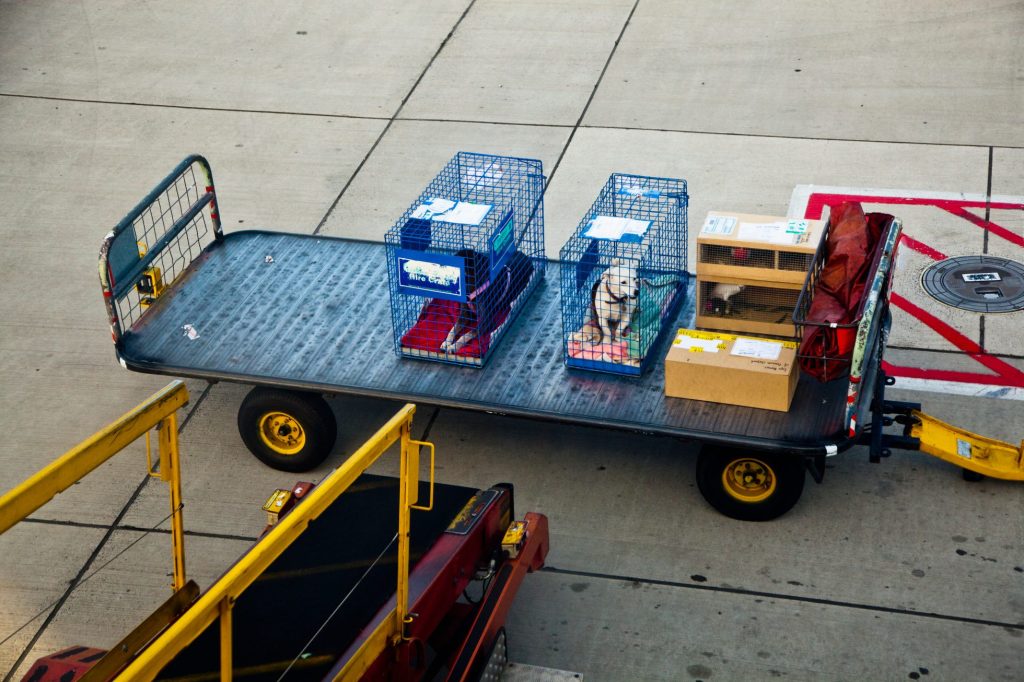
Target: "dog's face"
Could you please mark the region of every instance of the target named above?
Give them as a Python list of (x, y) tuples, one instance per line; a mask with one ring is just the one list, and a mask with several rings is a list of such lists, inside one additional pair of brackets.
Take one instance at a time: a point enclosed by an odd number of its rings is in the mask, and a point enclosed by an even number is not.
[(638, 273), (634, 265), (630, 263), (623, 263), (618, 260), (613, 260), (610, 266), (602, 273), (601, 278), (608, 290), (616, 299), (631, 298), (637, 298), (639, 291), (639, 278)]

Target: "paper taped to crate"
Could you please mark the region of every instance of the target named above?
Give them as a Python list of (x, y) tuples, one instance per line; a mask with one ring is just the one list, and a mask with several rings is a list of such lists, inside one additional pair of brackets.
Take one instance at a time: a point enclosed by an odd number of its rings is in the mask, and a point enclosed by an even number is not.
[(652, 222), (626, 218), (607, 216), (596, 216), (589, 224), (582, 236), (593, 239), (602, 239), (614, 241), (628, 241), (641, 242)]
[(481, 224), (492, 208), (492, 205), (458, 201), (453, 201), (442, 198), (428, 198), (426, 202), (419, 205), (410, 216), (415, 218), (477, 226)]
[(736, 217), (725, 216), (708, 215), (701, 230), (701, 234), (708, 235), (721, 235), (726, 236), (731, 235), (737, 223)]
[(770, 360), (777, 360), (783, 347), (782, 342), (740, 337), (734, 341), (731, 353), (733, 355), (752, 358)]
[(809, 223), (805, 220), (789, 220), (769, 223), (739, 223), (738, 238), (743, 241), (758, 242), (783, 245), (793, 245), (805, 240), (804, 236), (808, 231)]

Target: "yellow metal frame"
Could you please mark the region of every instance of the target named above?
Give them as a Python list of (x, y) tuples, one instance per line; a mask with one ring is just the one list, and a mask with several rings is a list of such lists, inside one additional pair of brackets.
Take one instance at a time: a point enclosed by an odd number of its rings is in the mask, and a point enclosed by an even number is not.
[(981, 436), (939, 420), (915, 409), (911, 415), (916, 418), (909, 435), (920, 440), (920, 450), (963, 468), (997, 479), (1024, 481), (1024, 440), (1019, 447), (1006, 442)]
[[(5, 532), (65, 490), (79, 481), (140, 437), (147, 436), (147, 468), (150, 475), (168, 483), (170, 490), (173, 571), (172, 590), (177, 591), (186, 585), (184, 549), (184, 535), (176, 411), (188, 403), (189, 397), (185, 383), (176, 380), (97, 433), (68, 451), (59, 458), (0, 498), (0, 534)], [(149, 431), (155, 426), (158, 430), (159, 471), (153, 471), (149, 445)]]
[[(396, 442), (400, 440), (400, 471), (397, 606), (351, 659), (337, 679), (358, 679), (388, 646), (402, 640), (406, 623), (413, 618), (408, 612), (408, 586), (410, 513), (412, 509), (430, 509), (433, 503), (434, 471), (434, 445), (412, 440), (410, 434), (415, 405), (407, 403), (374, 435), (317, 486), (246, 554), (200, 597), (191, 608), (172, 624), (130, 663), (116, 679), (151, 680), (183, 649), (218, 619), (221, 649), (221, 680), (232, 680), (232, 648), (231, 615), (234, 602), (304, 531), (311, 521), (315, 520), (381, 456)], [(418, 506), (419, 452), (421, 445), (430, 448), (430, 498), (427, 507)]]

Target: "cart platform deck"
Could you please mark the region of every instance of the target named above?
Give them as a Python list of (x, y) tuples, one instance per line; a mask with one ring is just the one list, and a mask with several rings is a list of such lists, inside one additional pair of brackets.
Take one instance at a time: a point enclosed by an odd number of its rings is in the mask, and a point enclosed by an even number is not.
[[(559, 263), (550, 261), (545, 277), (485, 368), (477, 369), (397, 357), (393, 344), (384, 244), (328, 237), (257, 231), (227, 233), (207, 246), (121, 338), (120, 355), (126, 366), (138, 371), (332, 393), (348, 393), (680, 437), (725, 445), (744, 444), (769, 450), (823, 453), (822, 447), (846, 440), (844, 418), (848, 383), (845, 379), (823, 384), (802, 376), (789, 413), (665, 397), (663, 370), (657, 366), (640, 378), (566, 369), (563, 361), (558, 294)], [(689, 326), (695, 310), (692, 285), (674, 326)], [(651, 351), (663, 357), (670, 335)]]

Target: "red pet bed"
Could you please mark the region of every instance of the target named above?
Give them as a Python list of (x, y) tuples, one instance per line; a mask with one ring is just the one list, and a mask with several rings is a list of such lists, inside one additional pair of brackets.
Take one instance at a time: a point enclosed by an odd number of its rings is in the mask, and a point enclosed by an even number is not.
[[(401, 338), (401, 345), (405, 348), (440, 353), (440, 347), (459, 318), (461, 307), (459, 302), (440, 299), (431, 299), (424, 306), (415, 325)], [(456, 356), (481, 357), (487, 352), (491, 335), (487, 334), (482, 339), (479, 335), (456, 352)], [(495, 329), (500, 328), (507, 316), (509, 310), (507, 308), (496, 313), (493, 325)], [(475, 319), (466, 325), (467, 332), (471, 330), (475, 331)]]

